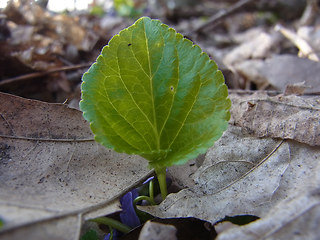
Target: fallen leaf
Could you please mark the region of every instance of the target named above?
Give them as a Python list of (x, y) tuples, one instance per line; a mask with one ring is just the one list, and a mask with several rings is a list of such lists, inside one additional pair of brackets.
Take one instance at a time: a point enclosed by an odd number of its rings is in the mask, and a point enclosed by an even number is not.
[(245, 39), (241, 44), (226, 54), (223, 60), (224, 64), (228, 66), (232, 66), (237, 63), (241, 62), (247, 59), (264, 58), (270, 55), (272, 49), (279, 41), (279, 39), (275, 33), (270, 34), (262, 31), (255, 31), (249, 30), (245, 35), (250, 38)]
[(249, 60), (245, 60), (235, 64), (233, 67), (238, 74), (247, 81), (255, 84), (258, 90), (263, 90), (267, 88), (270, 84), (264, 75), (261, 74), (261, 68), (262, 70), (265, 64), (264, 60), (258, 59), (251, 59)]
[(147, 161), (137, 156), (129, 156), (106, 149), (95, 142), (88, 123), (82, 117), (82, 113), (63, 104), (51, 104), (0, 93), (0, 215), (6, 224), (0, 231), (1, 239), (52, 239), (78, 239), (82, 220), (107, 214), (118, 209), (117, 198), (128, 190), (147, 177), (150, 173), (147, 167)]
[(306, 86), (304, 81), (300, 83), (290, 84), (286, 86), (286, 88), (284, 92), (284, 94), (285, 96), (290, 95), (297, 95), (299, 96), (304, 95), (305, 90), (308, 88), (310, 88), (310, 86)]
[[(316, 97), (298, 96), (285, 96), (271, 97), (263, 93), (256, 93), (252, 95), (243, 95), (230, 92), (230, 96), (232, 100), (231, 115), (231, 124), (242, 127), (241, 132), (253, 136), (291, 139), (312, 145), (317, 145), (319, 141), (319, 120), (319, 101)], [(186, 164), (179, 166), (173, 166), (168, 169), (168, 174), (176, 185), (181, 188), (191, 188), (195, 185), (193, 178), (194, 173), (203, 162), (204, 156), (200, 155), (195, 161), (190, 161)], [(257, 139), (255, 145), (259, 145), (266, 140), (261, 139)], [(283, 127), (290, 126), (295, 123), (296, 128)], [(273, 149), (267, 148), (269, 152)], [(250, 144), (247, 148), (251, 148)], [(214, 181), (209, 179), (207, 181)], [(257, 156), (259, 158), (263, 156)]]
[(249, 81), (255, 83), (261, 90), (261, 86), (264, 87), (270, 85), (275, 89), (283, 92), (287, 85), (297, 83), (304, 81), (307, 86), (311, 86), (311, 88), (307, 88), (305, 92), (308, 93), (316, 93), (320, 92), (319, 78), (320, 70), (320, 63), (312, 61), (308, 59), (300, 58), (296, 56), (292, 55), (276, 55), (272, 57), (265, 60), (254, 59), (250, 60), (246, 60), (241, 62), (237, 62), (233, 67), (238, 73)]
[(307, 90), (306, 88), (306, 93), (315, 92), (320, 92), (319, 79), (318, 77), (320, 73), (320, 63), (312, 61), (308, 59), (301, 58), (291, 55), (278, 55), (266, 60), (262, 73), (271, 85), (284, 92), (285, 87), (289, 84), (298, 83), (304, 81), (306, 85), (313, 87)]
[(249, 240), (262, 239), (319, 239), (320, 233), (319, 225), (320, 219), (320, 189), (318, 189), (301, 195), (294, 198), (283, 201), (277, 205), (262, 219), (241, 227), (238, 226), (225, 232), (219, 234), (218, 240), (243, 239)]
[(227, 216), (250, 214), (262, 218), (246, 226), (228, 230), (219, 234), (226, 234), (226, 237), (220, 239), (256, 239), (261, 236), (270, 237), (270, 239), (290, 239), (296, 231), (307, 239), (315, 239), (319, 234), (319, 229), (315, 226), (320, 217), (319, 207), (320, 199), (319, 188), (320, 174), (320, 149), (290, 140), (280, 140), (269, 138), (259, 138), (244, 134), (241, 128), (230, 125), (221, 139), (207, 153), (204, 163), (196, 172), (194, 178), (196, 184), (192, 187), (170, 195), (158, 206), (142, 208), (159, 217), (184, 217), (193, 216), (213, 223)]
[(262, 93), (248, 96), (239, 96), (235, 95), (231, 96), (232, 102), (231, 114), (232, 118), (231, 122), (236, 125), (242, 127), (244, 131), (258, 137), (267, 137), (287, 139), (291, 139), (314, 146), (320, 146), (320, 103), (318, 97), (302, 96), (294, 96), (296, 95), (284, 96), (281, 95), (272, 97)]
[[(178, 231), (174, 236), (178, 239), (189, 240), (200, 239), (204, 240), (209, 239), (214, 239), (217, 235), (214, 227), (208, 222), (198, 219), (190, 217), (191, 218), (167, 218), (163, 219), (159, 218), (155, 218), (136, 228), (127, 234), (121, 237), (121, 240), (134, 240), (142, 238), (147, 240), (152, 239), (156, 239), (149, 236), (143, 237), (143, 229), (150, 227), (150, 223), (156, 223), (160, 224), (167, 226), (173, 227)], [(164, 233), (169, 233), (164, 229), (157, 229), (159, 230), (157, 234), (154, 234), (154, 238), (157, 235)], [(169, 239), (163, 237), (159, 239)], [(157, 227), (156, 224), (153, 226)], [(152, 227), (154, 230), (156, 229)]]
[[(242, 137), (241, 129), (228, 126), (230, 128), (217, 143), (207, 153), (204, 163), (195, 174), (194, 179), (196, 183), (193, 188), (185, 189), (175, 194), (171, 194), (157, 207), (148, 207), (154, 209), (150, 213), (160, 217), (187, 217), (191, 216), (212, 222), (215, 222), (227, 216), (238, 215), (243, 214), (260, 215), (263, 210), (261, 208), (268, 208), (267, 203), (270, 199), (277, 188), (282, 174), (288, 166), (288, 152), (287, 148), (279, 146), (279, 141), (270, 139), (266, 139), (262, 140), (254, 137)], [(272, 165), (277, 165), (277, 168), (272, 168)]]
[(168, 239), (169, 240), (177, 240), (176, 233), (177, 233), (177, 229), (173, 226), (171, 225), (154, 222), (149, 221), (147, 222), (146, 222), (141, 230), (139, 237), (139, 240), (147, 240), (151, 239), (156, 240)]

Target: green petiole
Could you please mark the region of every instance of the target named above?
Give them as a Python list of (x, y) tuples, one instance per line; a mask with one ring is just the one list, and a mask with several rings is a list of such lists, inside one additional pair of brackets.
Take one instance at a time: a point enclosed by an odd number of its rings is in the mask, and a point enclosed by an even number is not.
[(166, 174), (166, 168), (158, 168), (160, 169), (155, 169), (156, 175), (159, 183), (161, 195), (162, 196), (162, 200), (164, 200), (168, 194), (167, 191)]
[(114, 219), (107, 217), (100, 217), (98, 218), (92, 219), (89, 221), (106, 225), (110, 227), (118, 230), (124, 233), (127, 233), (131, 231), (131, 228), (128, 226)]

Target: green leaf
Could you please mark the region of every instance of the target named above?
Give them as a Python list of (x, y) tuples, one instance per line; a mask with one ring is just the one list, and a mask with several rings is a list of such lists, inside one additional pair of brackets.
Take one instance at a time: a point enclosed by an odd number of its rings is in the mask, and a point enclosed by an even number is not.
[(86, 232), (81, 238), (81, 240), (99, 240), (97, 232), (94, 230), (90, 230)]
[(80, 107), (84, 114), (84, 118), (89, 121), (96, 140), (107, 148), (112, 148), (116, 151), (140, 155), (149, 160), (149, 165), (157, 169), (163, 168), (176, 164), (182, 164), (200, 154), (205, 153), (222, 134), (226, 130), (230, 116), (229, 109), (231, 105), (222, 73), (217, 69), (217, 65), (196, 45), (171, 28), (157, 20), (152, 20), (147, 17), (142, 17), (131, 26), (123, 30), (112, 38), (107, 46), (105, 46), (97, 60), (83, 76), (82, 91), (82, 99), (80, 103)]

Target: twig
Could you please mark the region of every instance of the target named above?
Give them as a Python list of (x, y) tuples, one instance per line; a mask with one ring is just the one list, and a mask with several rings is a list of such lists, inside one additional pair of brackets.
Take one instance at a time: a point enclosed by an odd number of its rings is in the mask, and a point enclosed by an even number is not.
[(49, 70), (45, 72), (40, 72), (32, 73), (16, 77), (7, 79), (0, 81), (0, 87), (2, 86), (16, 82), (18, 82), (29, 79), (36, 78), (48, 75), (53, 73), (67, 71), (75, 70), (88, 67), (92, 64), (78, 64), (80, 65), (66, 66), (54, 69)]
[(253, 2), (253, 0), (241, 0), (239, 1), (228, 8), (220, 11), (214, 15), (206, 22), (194, 29), (186, 35), (188, 35), (197, 32), (199, 32), (203, 30), (208, 27), (208, 26), (217, 24), (217, 22), (225, 18), (240, 8), (247, 4), (251, 2)]
[(294, 32), (286, 28), (280, 24), (278, 24), (275, 26), (275, 30), (278, 31), (279, 31), (288, 39), (299, 48), (300, 52), (299, 53), (300, 56), (305, 57), (313, 61), (319, 62), (319, 58), (314, 51), (308, 42), (304, 39)]

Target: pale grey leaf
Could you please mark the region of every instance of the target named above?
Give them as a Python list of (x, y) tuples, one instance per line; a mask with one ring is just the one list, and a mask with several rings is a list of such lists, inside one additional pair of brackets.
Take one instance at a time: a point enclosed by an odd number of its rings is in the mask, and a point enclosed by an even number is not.
[[(0, 216), (6, 224), (0, 231), (0, 237), (11, 236), (9, 232), (14, 232), (14, 236), (22, 236), (26, 239), (37, 239), (33, 229), (47, 228), (40, 239), (62, 239), (77, 239), (80, 231), (81, 222), (86, 219), (104, 215), (119, 209), (116, 199), (147, 177), (150, 171), (147, 167), (147, 162), (140, 157), (117, 153), (106, 149), (95, 142), (87, 122), (83, 120), (81, 112), (60, 104), (52, 104), (29, 100), (1, 93), (0, 99)], [(71, 219), (67, 229), (72, 229), (72, 234), (66, 231), (63, 222)], [(52, 231), (57, 235), (51, 235)]]
[(287, 96), (282, 95), (271, 97), (265, 94), (256, 94), (249, 96), (239, 96), (235, 94), (231, 94), (232, 103), (231, 114), (232, 118), (231, 122), (236, 125), (242, 127), (244, 131), (258, 137), (266, 137), (297, 140), (296, 141), (308, 144), (312, 146), (320, 146), (320, 103), (318, 97), (302, 96), (297, 96), (293, 95)]

